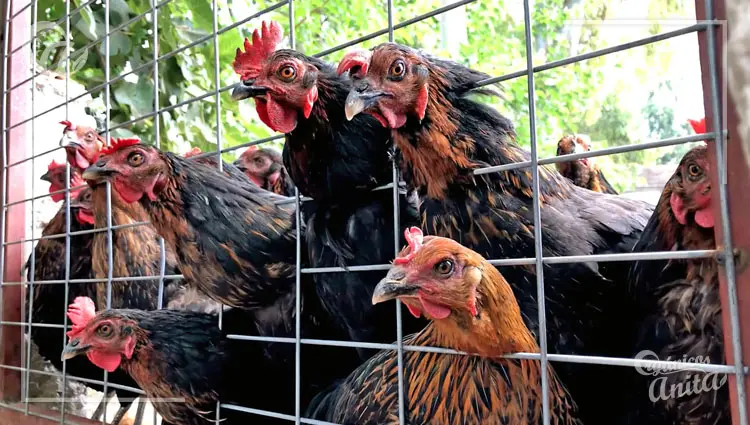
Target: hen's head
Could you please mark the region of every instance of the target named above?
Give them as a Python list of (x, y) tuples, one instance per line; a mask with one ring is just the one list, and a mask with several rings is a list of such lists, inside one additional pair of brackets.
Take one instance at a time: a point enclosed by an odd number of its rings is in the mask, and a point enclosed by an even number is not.
[(485, 271), (493, 267), (484, 258), (453, 240), (441, 237), (431, 236), (424, 237), (420, 229), (413, 227), (406, 230), (405, 234), (409, 245), (399, 253), (387, 275), (375, 288), (372, 300), (374, 304), (397, 298), (401, 300), (415, 317), (419, 317), (423, 314), (431, 320), (440, 320), (449, 319), (469, 323), (478, 318), (485, 306), (484, 302), (487, 292), (495, 289), (485, 287)]
[(106, 145), (104, 139), (93, 127), (80, 126), (76, 126), (68, 121), (60, 122), (65, 126), (60, 144), (65, 148), (68, 161), (72, 167), (82, 170), (87, 168), (91, 164), (95, 162), (100, 150)]
[(74, 199), (72, 199), (70, 207), (71, 208), (71, 212), (76, 218), (80, 224), (94, 225), (95, 223), (93, 209), (92, 190), (88, 186), (79, 191)]
[[(573, 134), (562, 137), (559, 141), (557, 148), (557, 156), (587, 152), (591, 151), (590, 142), (586, 136)], [(588, 167), (590, 162), (590, 158), (581, 158), (575, 161), (561, 162), (556, 163), (556, 167), (561, 174), (565, 175), (571, 172), (571, 168), (575, 165), (583, 165), (584, 167)]]
[(170, 170), (170, 165), (162, 153), (158, 149), (140, 143), (139, 139), (117, 139), (112, 142), (112, 145), (103, 149), (98, 160), (84, 171), (82, 177), (91, 185), (95, 185), (107, 180), (111, 181), (115, 189), (123, 200), (129, 204), (140, 200), (145, 196), (154, 202), (157, 198), (159, 192), (165, 187)]
[[(59, 202), (65, 199), (65, 192), (59, 192), (65, 190), (66, 170), (66, 164), (64, 163), (60, 164), (53, 160), (48, 166), (48, 170), (45, 174), (41, 176), (41, 179), (50, 183), (49, 191), (51, 198), (54, 202)], [(84, 184), (78, 169), (71, 167), (70, 172), (70, 179), (69, 188), (71, 188), (71, 198), (73, 198), (79, 193), (80, 189), (72, 189)]]
[(346, 117), (350, 120), (356, 115), (363, 111), (374, 116), (384, 127), (398, 128), (404, 125), (408, 115), (414, 115), (421, 120), (425, 116), (429, 93), (428, 87), (429, 71), (429, 63), (422, 55), (410, 48), (391, 43), (384, 43), (370, 50), (356, 50), (345, 55), (338, 67), (337, 71), (340, 75), (348, 70), (353, 87), (346, 101), (345, 110)]
[(299, 112), (308, 119), (318, 98), (317, 78), (319, 68), (307, 57), (293, 50), (276, 48), (283, 36), (283, 30), (277, 22), (272, 21), (268, 23), (264, 21), (260, 30), (253, 31), (252, 42), (246, 39), (244, 43), (244, 52), (238, 48), (233, 65), (235, 72), (240, 75), (242, 81), (233, 88), (232, 96), (233, 100), (243, 100), (251, 97), (255, 99), (257, 112), (261, 120), (274, 131), (288, 133), (296, 128)]
[(245, 151), (233, 164), (247, 175), (249, 179), (262, 188), (265, 182), (273, 184), (282, 176), (283, 166), (281, 155), (278, 151), (270, 148), (259, 148), (252, 146)]
[(709, 175), (710, 169), (707, 147), (703, 145), (691, 149), (682, 159), (677, 169), (667, 185), (671, 192), (669, 200), (671, 209), (677, 221), (682, 225), (687, 225), (691, 218), (698, 225), (704, 228), (714, 228), (714, 217), (711, 208), (711, 183)]
[(67, 314), (71, 321), (72, 329), (66, 333), (69, 340), (61, 355), (62, 359), (66, 360), (85, 353), (89, 360), (97, 366), (109, 372), (115, 371), (120, 365), (123, 359), (131, 359), (135, 349), (140, 328), (135, 320), (126, 316), (122, 310), (107, 310), (96, 313), (93, 300), (86, 297), (77, 297), (68, 308)]

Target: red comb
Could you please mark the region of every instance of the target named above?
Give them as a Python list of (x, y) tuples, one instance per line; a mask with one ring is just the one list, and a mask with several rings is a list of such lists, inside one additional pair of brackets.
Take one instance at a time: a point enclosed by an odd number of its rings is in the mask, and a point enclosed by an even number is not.
[(184, 158), (189, 158), (191, 157), (202, 153), (201, 149), (197, 147), (193, 147), (188, 153), (187, 151), (184, 155), (183, 154)]
[(112, 139), (110, 146), (103, 147), (100, 151), (101, 156), (105, 155), (109, 155), (117, 151), (122, 148), (134, 145), (140, 143), (140, 138), (120, 138), (118, 139)]
[(65, 165), (65, 163), (58, 163), (53, 159), (51, 163), (48, 166), (48, 171), (50, 171), (57, 168), (66, 166)]
[(690, 119), (688, 119), (688, 121), (693, 130), (696, 134), (702, 134), (706, 132), (706, 130), (705, 117), (698, 121)]
[(65, 128), (63, 131), (64, 133), (68, 131), (74, 130), (74, 128), (71, 122), (66, 120), (62, 120), (64, 121), (60, 121), (60, 125), (61, 124), (65, 126)]
[(395, 258), (393, 262), (394, 265), (406, 264), (412, 260), (416, 253), (423, 245), (423, 234), (420, 228), (416, 227), (410, 227), (405, 230), (404, 233), (405, 238), (410, 248), (410, 252), (406, 256), (400, 257)]
[(338, 66), (337, 71), (338, 75), (340, 75), (356, 66), (361, 67), (357, 74), (366, 74), (368, 69), (372, 52), (368, 50), (361, 49), (359, 50), (355, 50), (348, 53), (343, 57)]
[(95, 315), (95, 306), (93, 301), (88, 297), (76, 297), (73, 303), (69, 305), (67, 313), (68, 318), (71, 319), (72, 329), (65, 334), (70, 338), (74, 337), (83, 330), (88, 323)]
[(235, 59), (232, 64), (235, 72), (241, 76), (242, 80), (247, 80), (253, 78), (257, 78), (260, 72), (263, 61), (275, 51), (277, 46), (283, 37), (283, 30), (278, 22), (272, 21), (269, 23), (263, 21), (260, 33), (256, 28), (252, 36), (252, 43), (245, 37), (244, 46), (245, 52), (243, 53), (241, 49), (237, 48)]

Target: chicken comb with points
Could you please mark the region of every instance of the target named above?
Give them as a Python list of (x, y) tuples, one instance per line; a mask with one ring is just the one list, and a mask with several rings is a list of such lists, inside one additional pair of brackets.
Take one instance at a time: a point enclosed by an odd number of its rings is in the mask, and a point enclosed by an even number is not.
[(340, 62), (337, 68), (337, 74), (340, 75), (347, 71), (349, 71), (355, 67), (360, 67), (355, 74), (360, 74), (364, 75), (367, 73), (372, 53), (370, 50), (359, 49), (350, 52), (345, 55)]
[(50, 171), (57, 168), (66, 166), (65, 165), (65, 163), (58, 163), (53, 159), (51, 163), (48, 166), (48, 171)]
[(236, 73), (240, 75), (242, 80), (246, 80), (259, 77), (263, 61), (269, 57), (275, 50), (283, 37), (283, 29), (277, 22), (273, 21), (269, 23), (263, 21), (260, 31), (255, 29), (252, 35), (252, 44), (246, 37), (244, 41), (245, 53), (239, 48), (237, 48), (235, 58), (232, 64)]
[(696, 120), (688, 119), (688, 121), (693, 130), (696, 134), (702, 134), (706, 132), (706, 128), (705, 117), (700, 120)]
[(190, 151), (186, 152), (183, 156), (185, 158), (189, 158), (198, 155), (202, 153), (201, 149), (197, 147), (193, 147)]
[(64, 121), (60, 121), (60, 124), (64, 125), (65, 127), (63, 131), (63, 133), (74, 130), (74, 126), (73, 125), (70, 121), (66, 120), (62, 120)]
[(420, 228), (416, 227), (411, 227), (404, 230), (404, 235), (410, 249), (410, 251), (407, 255), (400, 257), (394, 258), (393, 264), (396, 265), (406, 264), (411, 261), (416, 254), (419, 249), (423, 246), (423, 234)]
[(110, 146), (103, 147), (100, 151), (100, 156), (109, 155), (123, 148), (141, 143), (139, 138), (119, 138), (117, 139), (112, 139)]
[(70, 338), (73, 337), (82, 331), (86, 326), (90, 320), (94, 318), (95, 314), (95, 306), (93, 300), (88, 297), (76, 297), (73, 303), (69, 305), (67, 313), (68, 318), (71, 319), (72, 329), (65, 334)]

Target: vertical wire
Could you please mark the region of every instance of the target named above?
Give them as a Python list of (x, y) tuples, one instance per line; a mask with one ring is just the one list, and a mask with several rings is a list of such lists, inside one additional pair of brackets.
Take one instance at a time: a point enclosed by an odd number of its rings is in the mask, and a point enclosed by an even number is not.
[[(32, 68), (31, 83), (31, 122), (30, 120), (32, 145), (31, 154), (31, 190), (32, 198), (30, 202), (31, 210), (31, 233), (33, 239), (35, 232), (35, 225), (34, 221), (35, 215), (35, 165), (36, 161), (35, 152), (35, 93), (36, 65), (37, 41), (35, 36), (37, 24), (37, 0), (31, 0), (31, 46), (30, 52)], [(26, 343), (26, 358), (24, 386), (23, 390), (24, 398), (24, 414), (29, 415), (29, 389), (31, 370), (31, 335), (33, 322), (31, 312), (33, 309), (35, 273), (35, 251), (34, 243), (32, 242), (30, 271), (31, 275), (28, 288), (29, 310), (26, 314), (28, 321), (28, 343)]]
[[(3, 285), (5, 277), (5, 223), (7, 203), (6, 198), (8, 192), (6, 174), (8, 169), (7, 164), (7, 145), (9, 129), (7, 123), (8, 108), (9, 102), (7, 101), (8, 93), (7, 89), (8, 81), (8, 64), (10, 60), (8, 52), (11, 4), (8, 0), (5, 4), (5, 12), (3, 46), (2, 75), (2, 99), (3, 105), (0, 119), (2, 122), (1, 148), (2, 152), (2, 172), (0, 178), (0, 182), (3, 192), (0, 201), (2, 210), (0, 212), (0, 320), (4, 319), (3, 302)], [(4, 326), (0, 325), (0, 342), (3, 341), (3, 330)]]
[[(743, 353), (740, 332), (738, 299), (736, 284), (736, 275), (733, 244), (731, 231), (727, 189), (727, 180), (721, 178), (727, 170), (719, 169), (717, 173), (720, 181), (718, 185), (719, 191), (720, 209), (723, 239), (723, 253), (728, 295), (735, 373), (739, 421), (740, 425), (748, 425), (747, 400), (743, 362)], [(714, 141), (717, 157), (717, 163), (721, 168), (726, 167), (726, 156), (723, 132), (724, 127), (719, 102), (718, 73), (715, 45), (715, 33), (716, 25), (706, 29), (711, 97), (711, 110), (714, 126)], [(713, 0), (705, 0), (706, 20), (713, 21)]]
[[(396, 305), (397, 357), (398, 397), (398, 407), (399, 425), (406, 425), (405, 414), (405, 401), (403, 359), (404, 354), (403, 345), (402, 312), (401, 301), (397, 299)], [(396, 160), (396, 155), (394, 154), (392, 163), (393, 201), (394, 243), (394, 256), (397, 255), (400, 249), (400, 225), (399, 221), (400, 217), (399, 198), (399, 175)], [(393, 9), (393, 0), (387, 0), (388, 38), (389, 42), (394, 42)]]
[[(65, 231), (64, 288), (63, 311), (66, 311), (69, 297), (70, 283), (70, 263), (71, 237), (70, 232), (71, 222), (70, 199), (70, 181), (71, 169), (70, 164), (67, 160), (65, 163), (66, 170), (65, 183)], [(65, 47), (66, 51), (65, 64), (65, 118), (69, 121), (69, 90), (70, 68), (70, 1), (65, 2)], [(66, 401), (67, 365), (67, 360), (63, 359), (62, 366), (61, 412), (60, 419), (60, 425), (64, 424)], [(63, 347), (66, 343), (67, 315), (63, 313)]]
[[(301, 420), (301, 295), (301, 236), (301, 209), (300, 194), (298, 189), (295, 185), (295, 220), (296, 224), (295, 233), (296, 242), (295, 251), (295, 350), (295, 425), (299, 425)], [(293, 0), (289, 0), (288, 5), (289, 31), (289, 37), (290, 49), (296, 50), (295, 17)]]
[[(105, 35), (104, 39), (105, 61), (105, 130), (104, 134), (105, 140), (105, 145), (110, 146), (110, 133), (109, 129), (110, 125), (111, 110), (111, 83), (110, 56), (111, 52), (110, 39), (110, 0), (104, 0), (105, 22)], [(106, 210), (107, 252), (107, 261), (108, 267), (107, 271), (106, 292), (106, 309), (111, 309), (111, 304), (113, 269), (113, 241), (112, 218), (112, 190), (110, 181), (106, 181), (105, 185), (106, 195)], [(107, 408), (109, 403), (108, 392), (108, 372), (104, 369), (103, 395), (105, 403), (102, 418), (102, 424), (106, 425)]]
[[(151, 0), (152, 12), (152, 29), (153, 68), (153, 79), (154, 89), (153, 93), (154, 101), (154, 140), (156, 148), (160, 148), (160, 132), (159, 95), (159, 87), (158, 60), (159, 54), (158, 31), (158, 15), (157, 0)], [(157, 308), (160, 309), (164, 308), (164, 291), (166, 267), (166, 251), (164, 238), (159, 235), (159, 247), (160, 253), (158, 297), (157, 302)]]
[[(222, 150), (222, 131), (220, 98), (221, 94), (219, 90), (220, 86), (219, 46), (218, 33), (218, 4), (217, 0), (212, 0), (213, 14), (213, 36), (214, 58), (214, 87), (216, 91), (215, 96), (216, 124), (216, 153), (217, 165), (219, 172), (223, 172), (223, 164), (221, 152)], [(215, 418), (217, 425), (221, 420), (220, 404), (222, 400), (217, 400), (216, 405), (216, 414)], [(223, 302), (218, 315), (218, 326), (220, 330), (223, 328)]]
[(220, 74), (219, 51), (218, 28), (218, 5), (217, 0), (212, 0), (213, 10), (213, 33), (214, 55), (214, 79), (216, 94), (215, 92), (216, 126), (216, 136), (217, 144), (216, 143), (218, 171), (223, 171), (223, 165), (221, 153), (222, 149), (222, 134), (221, 111)]
[(542, 229), (540, 205), (539, 170), (536, 134), (535, 87), (534, 80), (531, 19), (530, 0), (523, 0), (524, 14), (526, 57), (530, 129), (532, 187), (532, 197), (534, 226), (535, 260), (538, 308), (541, 374), (543, 425), (549, 425), (550, 421), (547, 344), (546, 315), (544, 273), (542, 258), (543, 250)]

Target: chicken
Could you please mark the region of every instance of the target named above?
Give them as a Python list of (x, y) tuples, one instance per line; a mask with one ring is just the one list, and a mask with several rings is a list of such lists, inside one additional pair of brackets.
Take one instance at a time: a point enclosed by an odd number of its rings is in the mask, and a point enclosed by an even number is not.
[(124, 203), (142, 209), (156, 230), (176, 254), (178, 265), (184, 276), (217, 301), (234, 307), (249, 308), (263, 306), (289, 291), (290, 280), (294, 275), (294, 258), (295, 248), (292, 216), (293, 206), (278, 206), (273, 203), (282, 198), (258, 188), (247, 180), (246, 184), (231, 179), (217, 170), (140, 143), (135, 139), (118, 139), (102, 151), (102, 155), (95, 164), (84, 171), (83, 178), (91, 184), (100, 184), (109, 179)]
[(388, 147), (389, 132), (381, 127), (370, 117), (362, 116), (351, 121), (343, 120), (343, 105), (350, 87), (348, 80), (337, 75), (335, 67), (319, 59), (288, 49), (276, 49), (282, 38), (282, 28), (277, 22), (263, 22), (261, 31), (254, 30), (252, 43), (246, 39), (244, 44), (245, 52), (238, 48), (233, 66), (242, 81), (233, 88), (232, 97), (236, 100), (254, 98), (259, 117), (270, 129), (286, 134), (282, 155), (286, 170), (302, 195), (321, 201), (334, 197), (349, 200), (353, 191), (372, 188), (391, 181), (391, 162)]
[[(639, 344), (632, 356), (649, 349), (660, 360), (701, 359), (714, 364), (725, 364), (721, 308), (718, 277), (718, 264), (714, 258), (660, 261), (639, 261), (633, 265), (630, 278), (640, 309), (638, 313), (642, 320)], [(654, 212), (634, 250), (638, 252), (681, 250), (712, 250), (716, 248), (711, 198), (710, 166), (707, 155), (707, 146), (694, 147), (683, 157), (674, 174), (667, 182)], [(657, 424), (731, 424), (726, 375), (689, 371), (643, 376), (634, 372), (633, 404), (629, 410), (628, 423)], [(676, 397), (669, 397), (674, 386), (692, 388), (692, 392)]]
[[(40, 177), (41, 179), (50, 183), (49, 191), (51, 199), (55, 202), (59, 202), (65, 199), (65, 193), (66, 167), (65, 163), (60, 164), (53, 160), (48, 167), (48, 171)], [(71, 190), (71, 198), (75, 198), (77, 193), (84, 184), (84, 181), (81, 179), (79, 170), (71, 168), (70, 175), (69, 187)]]
[[(227, 305), (247, 310), (254, 314), (257, 333), (262, 336), (295, 337), (295, 288), (296, 234), (294, 226), (294, 203), (278, 203), (288, 199), (257, 187), (244, 176), (244, 182), (233, 179), (211, 167), (126, 139), (120, 139), (104, 150), (98, 161), (83, 172), (82, 177), (93, 185), (108, 179), (124, 202), (138, 205), (146, 211), (150, 222), (177, 256), (178, 266), (186, 280), (213, 299)], [(352, 369), (357, 363), (331, 347), (316, 346), (307, 348), (302, 363), (301, 403), (305, 403), (317, 392)], [(346, 333), (336, 319), (340, 313), (322, 307), (317, 287), (308, 283), (308, 275), (301, 274), (301, 334), (306, 338), (331, 339), (346, 339)], [(292, 363), (283, 344), (270, 345), (268, 355)], [(315, 359), (337, 359), (323, 369)], [(334, 307), (344, 303), (335, 299), (325, 301)]]
[[(69, 264), (66, 259), (66, 241), (64, 237), (40, 239), (35, 247), (34, 268), (30, 267), (31, 257), (26, 265), (28, 282), (33, 272), (34, 282), (50, 282), (42, 284), (36, 284), (30, 287), (26, 311), (30, 311), (32, 324), (63, 326), (64, 312), (64, 305), (78, 296), (96, 297), (96, 285), (91, 283), (69, 283), (67, 299), (65, 280), (70, 280), (95, 278), (91, 267), (93, 234), (86, 233), (70, 235), (70, 243)], [(65, 329), (43, 326), (32, 326), (31, 339), (37, 345), (40, 355), (51, 363), (61, 374), (64, 367), (59, 352), (64, 346), (63, 333)], [(70, 192), (76, 196), (70, 203), (70, 233), (93, 229), (94, 224), (90, 189), (86, 187)], [(103, 380), (103, 372), (80, 358), (67, 362), (66, 368), (67, 376), (92, 380)], [(42, 232), (43, 236), (64, 234), (66, 230), (66, 207), (64, 203), (60, 210), (45, 227)], [(135, 384), (125, 373), (120, 372), (109, 375), (109, 382), (134, 388)], [(120, 399), (138, 397), (134, 392), (123, 390), (114, 390)], [(105, 397), (97, 408), (93, 417), (97, 418), (102, 413), (109, 397)], [(123, 408), (117, 412), (112, 423), (117, 424), (127, 410)], [(87, 386), (98, 391), (104, 390), (101, 385), (85, 382)], [(131, 403), (123, 403), (123, 407), (129, 407)], [(70, 266), (66, 275), (66, 264)], [(69, 186), (75, 186), (72, 181)]]
[[(142, 207), (125, 203), (114, 189), (111, 194), (111, 224), (114, 228), (111, 233), (111, 245), (107, 231), (94, 232), (91, 250), (91, 265), (96, 279), (107, 279), (109, 275), (109, 250), (111, 246), (112, 269), (111, 276), (116, 279), (109, 284), (104, 281), (95, 283), (96, 291), (94, 298), (99, 309), (105, 309), (109, 297), (112, 308), (130, 308), (153, 310), (158, 308), (183, 309), (187, 308), (209, 312), (217, 312), (220, 305), (187, 286), (182, 280), (166, 279), (160, 289), (160, 279), (138, 279), (147, 276), (174, 275), (181, 273), (177, 268), (173, 250), (164, 249), (163, 255), (159, 236), (151, 225), (135, 223), (146, 223), (148, 218)], [(105, 145), (104, 140), (95, 129), (66, 122), (63, 140), (68, 142), (64, 147), (72, 168), (81, 171), (96, 160)], [(91, 185), (91, 200), (95, 229), (107, 229), (108, 218), (106, 185)], [(138, 397), (131, 392), (115, 391), (120, 399)], [(121, 402), (122, 409), (128, 410), (132, 402)], [(130, 386), (135, 386), (127, 375), (122, 374)], [(145, 406), (139, 402), (138, 408), (141, 412)], [(125, 277), (137, 278), (130, 280), (121, 280)]]
[[(404, 344), (420, 346), (449, 348), (470, 353), (466, 355), (442, 354), (414, 351), (405, 352), (403, 362), (406, 423), (443, 425), (464, 424), (498, 424), (521, 425), (542, 423), (541, 365), (537, 360), (506, 359), (501, 356), (518, 352), (538, 352), (539, 348), (532, 334), (523, 322), (518, 304), (509, 285), (495, 267), (479, 255), (450, 239), (423, 235), (418, 227), (405, 230), (409, 246), (399, 253), (387, 275), (376, 287), (372, 299), (373, 304), (399, 298), (416, 318), (423, 315), (432, 321), (425, 329), (404, 339)], [(342, 424), (355, 423), (363, 425), (391, 423), (398, 423), (398, 379), (397, 352), (387, 349), (365, 363), (334, 389), (315, 400), (310, 412), (313, 418)], [(577, 424), (575, 405), (553, 371), (549, 366), (551, 424)]]
[[(112, 278), (158, 276), (162, 273), (162, 249), (159, 236), (150, 224), (145, 224), (148, 220), (148, 216), (141, 206), (124, 202), (116, 191), (112, 191), (111, 202), (111, 225), (116, 228), (112, 232)], [(165, 307), (172, 308), (182, 308), (180, 304), (172, 301), (177, 298), (182, 298), (181, 293), (188, 290), (180, 280), (165, 280), (160, 306), (159, 278), (145, 280), (141, 279), (127, 281), (121, 280), (111, 281), (111, 308), (135, 308), (149, 310)], [(93, 128), (71, 125), (64, 131), (68, 142), (65, 147), (70, 165), (80, 171), (95, 162), (105, 145), (104, 140)], [(108, 235), (106, 231), (101, 231), (94, 234), (92, 260), (92, 265), (96, 278), (107, 279), (109, 270)], [(92, 185), (93, 208), (96, 228), (103, 229), (107, 227), (108, 218), (106, 185)], [(164, 275), (179, 274), (173, 252), (165, 248), (164, 253)], [(99, 309), (104, 309), (106, 305), (108, 286), (106, 282), (99, 282), (97, 286), (96, 302)], [(217, 312), (218, 304), (211, 302), (206, 297), (203, 301), (204, 309)], [(195, 306), (197, 299), (191, 305)]]
[[(491, 165), (501, 165), (530, 160), (530, 154), (518, 146), (512, 123), (493, 109), (470, 98), (473, 93), (495, 94), (490, 89), (476, 87), (489, 75), (392, 43), (384, 43), (368, 51), (356, 51), (346, 54), (337, 68), (340, 74), (348, 71), (353, 87), (347, 98), (344, 113), (349, 119), (365, 111), (389, 129), (399, 153), (398, 161), (407, 186), (419, 191), (422, 228), (434, 235), (452, 238), (486, 258), (535, 257), (532, 191), (532, 171), (527, 168), (517, 168), (489, 174), (474, 174), (475, 170)], [(544, 264), (548, 348), (551, 353), (620, 356), (628, 355), (634, 344), (635, 324), (627, 320), (629, 309), (627, 283), (623, 281), (628, 267), (617, 262), (599, 263)], [(653, 209), (644, 202), (578, 188), (552, 168), (543, 166), (538, 168), (542, 253), (543, 257), (588, 255), (631, 251)], [(623, 399), (616, 388), (603, 392), (599, 388), (607, 382), (617, 382), (625, 372), (614, 367), (571, 364), (563, 364), (557, 370), (579, 407), (583, 423), (608, 423), (615, 408), (621, 407)], [(504, 266), (499, 269), (511, 285), (527, 325), (534, 333), (538, 332), (537, 276), (532, 266)]]
[[(197, 156), (203, 154), (200, 148), (194, 147), (191, 150), (183, 155), (184, 158), (191, 158), (196, 157), (195, 160), (198, 163), (216, 168), (217, 168), (218, 164), (215, 156)], [(247, 177), (244, 172), (240, 168), (222, 161), (222, 169), (225, 175), (231, 178), (240, 180), (241, 181), (246, 181)]]
[(280, 153), (273, 149), (269, 148), (259, 148), (255, 144), (244, 151), (242, 155), (233, 164), (246, 174), (251, 181), (260, 187), (269, 191), (285, 196), (295, 196), (295, 187), (284, 167)]
[[(223, 329), (218, 329), (218, 315), (195, 311), (114, 309), (95, 312), (93, 300), (80, 296), (69, 306), (68, 313), (73, 328), (67, 333), (69, 342), (62, 352), (62, 358), (70, 359), (79, 358), (110, 372), (121, 371), (131, 376), (150, 399), (160, 401), (153, 404), (165, 424), (184, 425), (204, 425), (216, 419), (216, 402), (246, 404), (250, 407), (267, 410), (293, 412), (294, 400), (294, 386), (282, 387), (283, 382), (294, 381), (294, 368), (282, 365), (266, 358), (259, 343), (226, 338), (229, 333), (249, 334), (252, 329), (252, 317), (247, 317), (247, 312), (237, 309), (225, 311), (223, 315)], [(224, 424), (285, 424), (283, 420), (245, 414), (225, 408), (219, 412)]]
[[(344, 103), (350, 86), (348, 79), (337, 75), (333, 66), (319, 59), (286, 49), (275, 49), (282, 36), (280, 24), (264, 22), (260, 30), (255, 29), (252, 43), (245, 41), (245, 51), (238, 49), (233, 66), (242, 79), (232, 92), (234, 100), (253, 98), (260, 118), (273, 130), (286, 133), (283, 154), (284, 165), (301, 194), (314, 198), (301, 204), (301, 214), (305, 227), (305, 237), (310, 267), (346, 267), (386, 263), (395, 256), (392, 190), (372, 192), (372, 188), (392, 182), (392, 166), (388, 129), (384, 129), (372, 117), (361, 115), (350, 121), (343, 118)], [(326, 311), (334, 317), (333, 322), (342, 326), (352, 341), (389, 342), (396, 338), (395, 313), (390, 305), (371, 306), (372, 290), (383, 275), (375, 270), (340, 273), (320, 273), (313, 275), (316, 290)], [(399, 198), (399, 222), (402, 227), (417, 223), (416, 206), (403, 193)], [(415, 332), (425, 326), (422, 321), (404, 320), (404, 331)], [(360, 350), (361, 361), (369, 358), (372, 353)]]
[[(557, 170), (565, 177), (572, 181), (577, 186), (582, 187), (593, 191), (612, 194), (618, 194), (611, 184), (607, 181), (600, 167), (589, 158), (582, 158), (577, 160), (556, 163)], [(559, 140), (557, 150), (557, 156), (578, 153), (588, 152), (591, 150), (590, 141), (582, 135), (578, 135), (574, 134), (565, 136)]]

